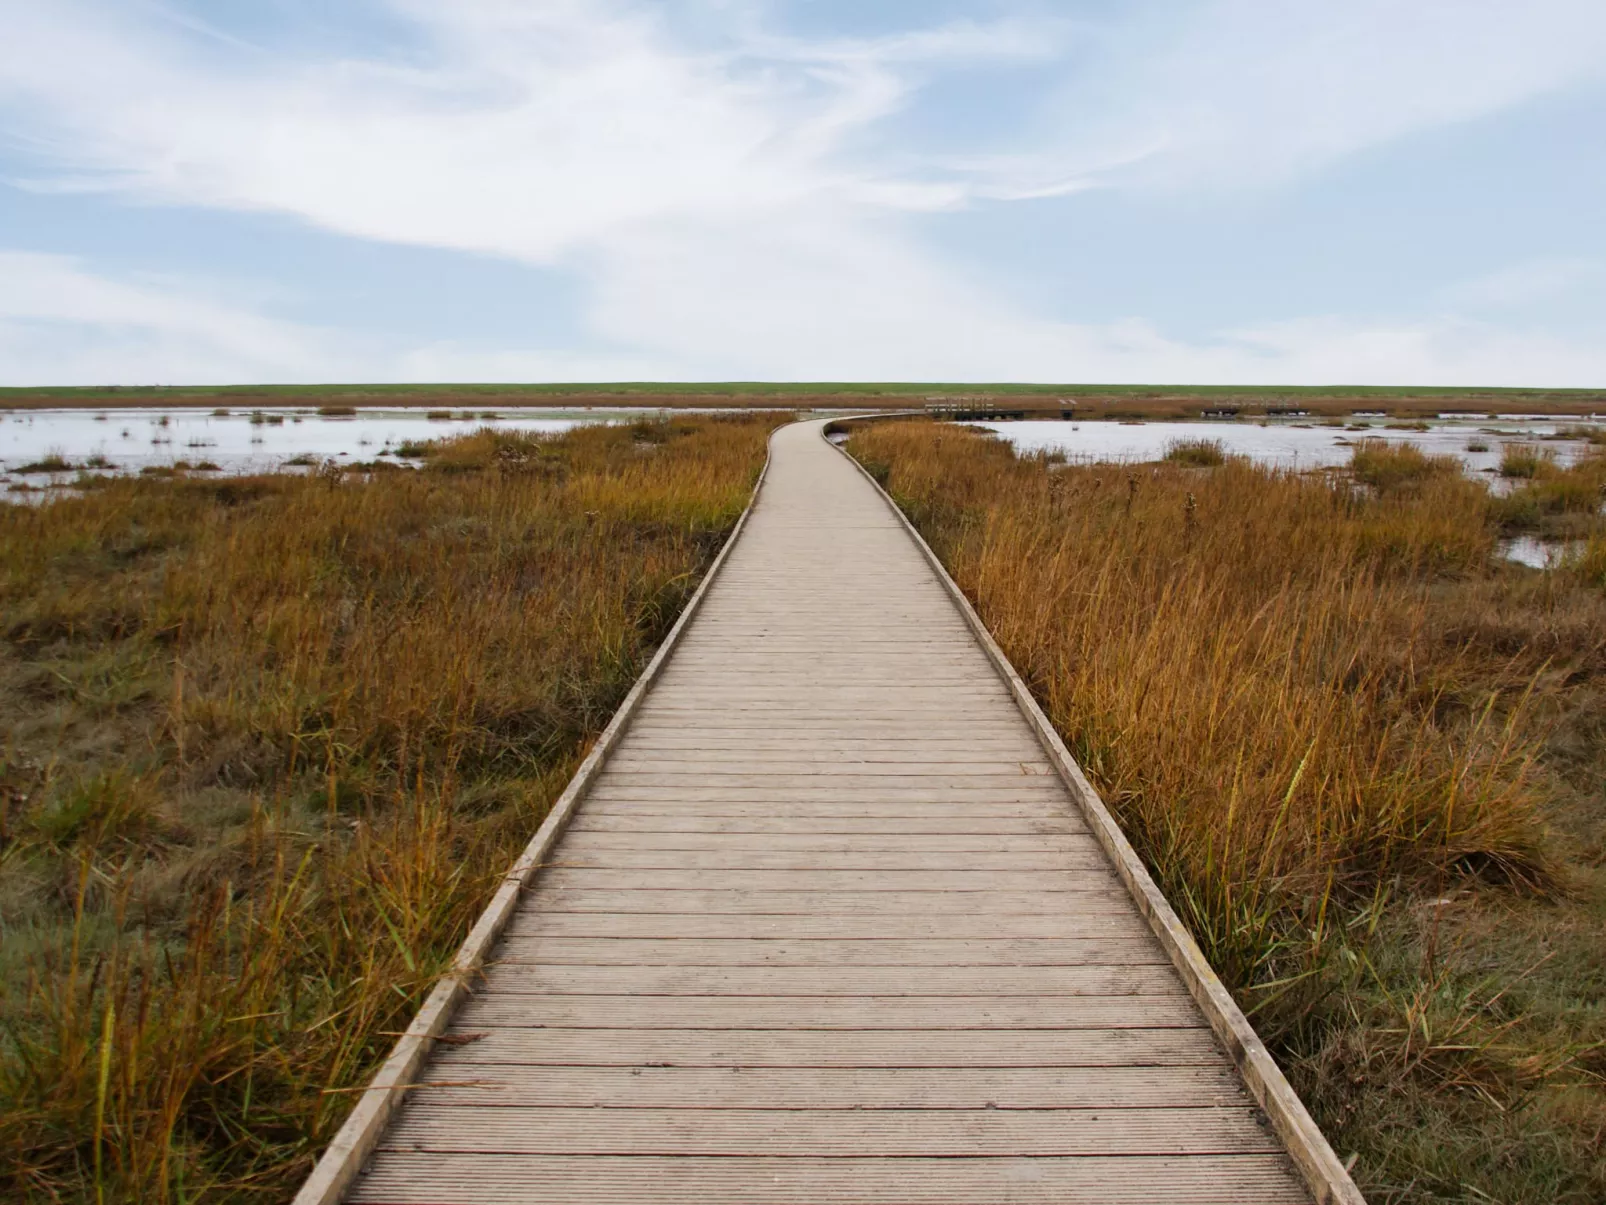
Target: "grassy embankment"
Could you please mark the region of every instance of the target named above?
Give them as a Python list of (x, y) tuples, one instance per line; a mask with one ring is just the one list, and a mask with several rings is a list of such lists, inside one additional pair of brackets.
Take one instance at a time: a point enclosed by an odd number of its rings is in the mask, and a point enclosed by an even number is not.
[(0, 410), (45, 408), (190, 407), (249, 409), (256, 407), (326, 407), (343, 412), (354, 407), (481, 409), (526, 406), (608, 406), (863, 409), (920, 409), (930, 401), (999, 403), (1058, 419), (1065, 401), (1073, 403), (1079, 417), (1095, 419), (1196, 419), (1205, 411), (1232, 411), (1247, 421), (1275, 412), (1303, 411), (1314, 418), (1340, 419), (1362, 412), (1413, 420), (1443, 412), (1587, 415), (1606, 412), (1606, 391), (1578, 389), (1345, 387), (1275, 387), (903, 382), (620, 382), (614, 383), (129, 387), (49, 387), (0, 389)]
[[(1129, 468), (1014, 457), (1007, 444), (922, 421), (857, 431), (849, 448), (885, 483), (953, 572), (1145, 856), (1165, 890), (1255, 1022), (1374, 1202), (1598, 1202), (1606, 1195), (1606, 535), (1600, 515), (1606, 453), (1565, 472), (1548, 459), (1514, 462), (1517, 489), (1504, 499), (1416, 449), (1362, 444), (1348, 473), (1304, 475), (1268, 471), (1197, 445), (1176, 448), (1171, 462)], [(1499, 535), (1519, 531), (1592, 537), (1563, 569), (1541, 574), (1497, 558)]]
[(771, 419), (729, 418), (580, 430), (552, 439), (478, 433), (429, 448), (422, 469), (232, 479), (105, 479), (41, 507), (0, 507), (0, 717), (0, 1196), (8, 1200), (205, 1201), (286, 1199), (420, 1000), (677, 613), (743, 506), (762, 460)]

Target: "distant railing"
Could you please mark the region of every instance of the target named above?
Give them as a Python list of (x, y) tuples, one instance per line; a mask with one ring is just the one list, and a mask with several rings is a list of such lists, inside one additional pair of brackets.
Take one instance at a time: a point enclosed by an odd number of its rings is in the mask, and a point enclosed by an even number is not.
[(1062, 400), (1055, 408), (1043, 407), (1030, 408), (1004, 405), (993, 399), (978, 398), (974, 399), (948, 399), (926, 402), (925, 411), (932, 418), (949, 421), (1018, 421), (1033, 417), (1041, 419), (1052, 418), (1057, 414), (1060, 419), (1070, 420), (1076, 417), (1074, 403)]

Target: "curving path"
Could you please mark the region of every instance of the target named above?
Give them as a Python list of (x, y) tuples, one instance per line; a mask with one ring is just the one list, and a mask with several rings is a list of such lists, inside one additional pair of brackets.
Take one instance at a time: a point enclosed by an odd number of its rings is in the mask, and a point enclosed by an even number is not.
[(1310, 1201), (1306, 1189), (954, 603), (888, 505), (812, 423), (777, 433), (769, 473), (749, 522), (697, 615), (503, 937), (481, 990), (462, 1008), (347, 1198), (360, 1203), (759, 1203), (787, 1205)]

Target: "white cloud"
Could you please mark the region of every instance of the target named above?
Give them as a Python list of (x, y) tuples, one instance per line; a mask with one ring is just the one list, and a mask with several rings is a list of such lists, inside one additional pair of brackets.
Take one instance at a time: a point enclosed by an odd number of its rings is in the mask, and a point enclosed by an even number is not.
[(1086, 73), (1068, 81), (1027, 153), (998, 165), (1020, 196), (1086, 187), (1092, 183), (1143, 188), (1241, 190), (1281, 184), (1355, 153), (1414, 133), (1480, 117), (1601, 74), (1606, 65), (1606, 6), (1594, 0), (1349, 0), (1214, 0), (1181, 13), (1167, 6), (1159, 18), (1105, 31), (1104, 54)]
[[(185, 282), (116, 280), (63, 257), (0, 250), (0, 385), (415, 381), (818, 379), (1177, 383), (1577, 385), (1606, 380), (1606, 350), (1479, 324), (1448, 322), (1407, 327), (1373, 327), (1332, 319), (1273, 324), (1184, 343), (1139, 322), (1098, 325), (1053, 323), (1007, 312), (931, 270), (891, 234), (844, 246), (828, 221), (809, 240), (729, 240), (721, 230), (687, 231), (634, 245), (604, 269), (594, 320), (601, 331), (619, 333), (623, 344), (591, 351), (441, 342), (418, 345), (290, 324), (217, 302), (207, 291)], [(688, 255), (702, 262), (701, 272), (688, 274)]]
[(337, 367), (330, 340), (322, 333), (219, 303), (203, 291), (174, 282), (124, 282), (99, 275), (70, 258), (0, 250), (0, 372), (5, 384), (183, 383), (208, 380), (238, 382), (306, 377)]
[(1527, 306), (1563, 297), (1586, 285), (1600, 281), (1606, 270), (1600, 262), (1580, 257), (1551, 257), (1526, 261), (1453, 285), (1442, 292), (1443, 299), (1451, 305), (1476, 309), (1501, 309)]
[(0, 259), (0, 369), (13, 379), (778, 378), (1587, 383), (1606, 379), (1596, 352), (1454, 322), (1391, 329), (1337, 319), (1280, 323), (1183, 345), (1139, 322), (1087, 327), (1046, 321), (961, 278), (899, 230), (906, 213), (1097, 186), (1234, 188), (1275, 184), (1386, 140), (1503, 108), (1596, 70), (1606, 58), (1606, 9), (1595, 0), (1352, 0), (1221, 0), (1150, 21), (1123, 7), (1119, 25), (1078, 28), (1076, 68), (1043, 122), (997, 153), (917, 161), (877, 140), (877, 129), (947, 65), (1056, 55), (1068, 39), (1063, 22), (957, 23), (875, 39), (799, 39), (768, 34), (749, 3), (723, 6), (724, 25), (694, 41), (661, 7), (621, 0), (389, 0), (419, 38), (406, 53), (360, 60), (251, 53), (208, 34), (201, 45), (103, 0), (0, 0), (0, 110), (49, 168), (39, 186), (97, 189), (146, 201), (280, 213), (360, 238), (459, 249), (571, 269), (590, 282), (591, 346), (544, 350), (350, 341), (210, 304), (191, 289), (110, 282), (64, 260)]
[(565, 0), (515, 5), (492, 0), (400, 4), (428, 40), (428, 61), (265, 62), (249, 58), (195, 60), (149, 28), (120, 21), (99, 5), (68, 2), (49, 6), (14, 4), (0, 56), (0, 86), (31, 105), (70, 182), (168, 202), (291, 213), (329, 229), (368, 238), (496, 253), (542, 264), (630, 224), (662, 217), (743, 215), (835, 196), (881, 205), (928, 207), (952, 202), (954, 190), (831, 161), (841, 141), (898, 108), (911, 87), (889, 65), (923, 58), (1042, 53), (1019, 34), (966, 23), (884, 43), (742, 42), (715, 52), (680, 46), (649, 7)]

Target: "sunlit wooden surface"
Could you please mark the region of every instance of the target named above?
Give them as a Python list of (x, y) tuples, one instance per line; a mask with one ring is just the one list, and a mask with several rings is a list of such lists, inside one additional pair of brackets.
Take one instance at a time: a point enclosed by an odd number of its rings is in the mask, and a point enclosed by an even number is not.
[(684, 1203), (1292, 1202), (1310, 1199), (969, 629), (887, 505), (810, 423), (781, 430), (757, 508), (699, 614), (503, 939), (481, 991), (462, 1010), (348, 1199), (373, 1205), (503, 1202)]

